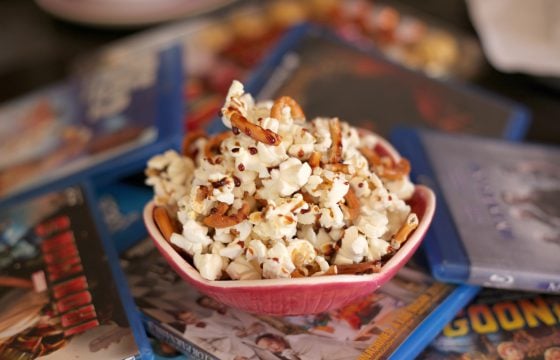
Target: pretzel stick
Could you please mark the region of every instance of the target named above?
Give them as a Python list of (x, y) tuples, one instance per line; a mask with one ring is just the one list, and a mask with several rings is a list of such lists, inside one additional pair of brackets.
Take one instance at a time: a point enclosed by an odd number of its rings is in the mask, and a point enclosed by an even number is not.
[(298, 103), (292, 98), (288, 96), (282, 96), (275, 101), (271, 109), (271, 117), (278, 119), (276, 120), (281, 120), (282, 110), (286, 105), (290, 108), (291, 112), (292, 118), (303, 118), (305, 121), (305, 115), (302, 109)]
[(347, 206), (349, 215), (351, 220), (353, 221), (359, 216), (360, 212), (360, 202), (358, 198), (352, 188), (349, 188), (349, 189), (345, 196), (344, 197), (346, 201)]
[(168, 243), (170, 241), (171, 235), (174, 233), (179, 233), (175, 228), (174, 224), (167, 211), (164, 207), (158, 207), (160, 206), (154, 208), (153, 217), (154, 215), (154, 220), (158, 228)]
[(277, 146), (279, 145), (282, 139), (280, 135), (268, 129), (266, 129), (258, 125), (252, 123), (246, 118), (237, 110), (233, 109), (234, 110), (230, 110), (230, 119), (233, 132), (233, 128), (237, 128), (242, 132), (254, 139), (265, 144)]
[(304, 274), (297, 269), (296, 269), (290, 274), (291, 278), (298, 278), (305, 277), (305, 274)]
[(381, 269), (381, 265), (377, 262), (366, 262), (354, 264), (335, 265), (337, 268), (337, 274), (353, 274), (374, 273), (378, 273)]
[(408, 238), (411, 233), (418, 227), (419, 223), (418, 216), (414, 213), (410, 213), (405, 222), (393, 238), (393, 239), (399, 246), (403, 244)]
[(329, 159), (329, 163), (334, 164), (340, 163), (342, 160), (342, 140), (341, 129), (340, 124), (338, 118), (335, 118), (329, 121), (329, 128), (331, 136), (332, 142), (331, 146)]
[(410, 171), (410, 164), (407, 159), (401, 158), (396, 162), (390, 157), (386, 156), (382, 157), (373, 150), (365, 147), (360, 147), (360, 151), (368, 161), (370, 168), (376, 169), (380, 177), (385, 178), (389, 180), (396, 180), (400, 179), (404, 176), (408, 175)]

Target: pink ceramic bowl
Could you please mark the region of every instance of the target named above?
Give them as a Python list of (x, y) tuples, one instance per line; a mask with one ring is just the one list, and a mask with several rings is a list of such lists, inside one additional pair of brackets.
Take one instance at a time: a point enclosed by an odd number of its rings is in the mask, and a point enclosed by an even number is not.
[[(408, 203), (419, 218), (419, 225), (406, 242), (383, 266), (379, 273), (363, 275), (342, 275), (279, 279), (243, 280), (230, 280), (210, 281), (202, 278), (198, 271), (172, 248), (160, 232), (153, 219), (154, 202), (150, 202), (145, 206), (143, 215), (146, 226), (158, 249), (175, 271), (185, 280), (201, 292), (227, 305), (252, 313), (285, 316), (318, 313), (343, 306), (360, 297), (369, 294), (391, 279), (396, 273), (410, 258), (417, 249), (426, 233), (432, 220), (435, 208), (435, 197), (433, 192), (425, 186), (417, 185), (413, 196)], [(398, 159), (399, 155), (390, 145), (383, 141), (375, 150), (380, 153), (389, 154)]]

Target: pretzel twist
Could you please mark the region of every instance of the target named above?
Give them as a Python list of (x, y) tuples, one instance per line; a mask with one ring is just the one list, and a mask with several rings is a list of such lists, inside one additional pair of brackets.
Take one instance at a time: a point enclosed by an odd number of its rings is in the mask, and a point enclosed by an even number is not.
[(305, 120), (305, 115), (302, 109), (298, 103), (292, 98), (288, 96), (282, 96), (275, 101), (271, 109), (271, 117), (275, 118), (280, 121), (282, 117), (282, 109), (286, 106), (290, 107), (291, 114), (293, 118), (297, 118)]
[(211, 159), (215, 154), (224, 140), (232, 136), (232, 133), (227, 131), (216, 135), (209, 139), (206, 144), (204, 150), (204, 154), (207, 159)]

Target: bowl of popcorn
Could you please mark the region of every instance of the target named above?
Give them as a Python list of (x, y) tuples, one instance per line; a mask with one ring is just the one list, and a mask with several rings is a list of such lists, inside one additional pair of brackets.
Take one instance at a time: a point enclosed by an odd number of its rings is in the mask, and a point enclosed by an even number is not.
[(154, 199), (144, 207), (144, 222), (158, 249), (177, 273), (201, 292), (227, 305), (253, 313), (275, 315), (291, 315), (317, 313), (342, 306), (361, 296), (367, 295), (392, 278), (417, 249), (428, 228), (435, 210), (435, 196), (429, 188), (411, 183), (409, 176), (410, 166), (385, 139), (373, 133), (357, 129), (336, 118), (318, 118), (308, 121), (298, 103), (289, 97), (256, 103), (239, 82), (233, 81), (221, 111), (223, 124), (230, 130), (210, 136), (202, 132), (190, 132), (184, 139), (182, 153), (170, 150), (149, 160), (146, 171), (147, 183), (154, 188)]

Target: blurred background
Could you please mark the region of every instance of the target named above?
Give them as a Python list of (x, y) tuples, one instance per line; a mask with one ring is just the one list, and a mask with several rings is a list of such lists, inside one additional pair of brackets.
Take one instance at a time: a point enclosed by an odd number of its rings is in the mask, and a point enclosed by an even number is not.
[[(476, 1), (454, 0), (429, 0), (421, 2), (406, 0), (376, 2), (360, 1), (313, 1), (250, 1), (242, 0), (137, 2), (127, 1), (84, 1), (78, 2), (58, 0), (27, 1), (3, 0), (0, 4), (1, 29), (0, 38), (0, 102), (7, 101), (66, 78), (98, 50), (135, 39), (135, 44), (182, 38), (195, 53), (198, 46), (205, 47), (204, 54), (210, 51), (236, 60), (228, 65), (214, 70), (221, 73), (212, 80), (211, 90), (200, 88), (209, 85), (190, 81), (185, 88), (186, 98), (194, 99), (204, 91), (223, 91), (231, 78), (240, 77), (256, 67), (284, 29), (303, 21), (317, 22), (332, 28), (355, 43), (363, 42), (364, 38), (396, 62), (432, 77), (461, 83), (474, 84), (526, 105), (532, 115), (532, 122), (525, 140), (556, 144), (560, 143), (560, 123), (556, 120), (560, 114), (560, 83), (553, 72), (545, 73), (516, 68), (502, 69), (488, 61), (491, 48), (481, 46), (482, 31), (496, 30), (473, 18)], [(202, 57), (191, 61), (191, 79), (206, 69), (195, 69), (206, 60)], [(211, 100), (206, 98), (204, 108), (209, 112)], [(371, 10), (373, 15), (367, 19), (362, 15)], [(196, 115), (204, 117), (203, 110)], [(203, 35), (193, 36), (193, 31)]]

